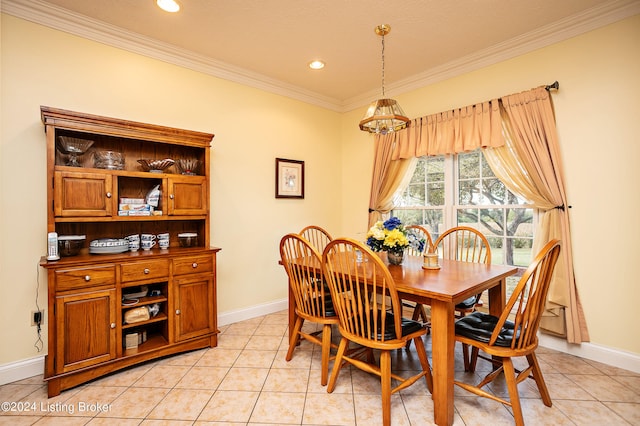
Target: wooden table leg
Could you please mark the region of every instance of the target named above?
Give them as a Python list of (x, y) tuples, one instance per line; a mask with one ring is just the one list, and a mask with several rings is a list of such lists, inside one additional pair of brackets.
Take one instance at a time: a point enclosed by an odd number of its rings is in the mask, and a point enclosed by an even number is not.
[(455, 347), (454, 318), (454, 304), (432, 299), (431, 306), (432, 340), (432, 361), (434, 389), (433, 393), (434, 413), (434, 420), (437, 425), (452, 425), (454, 412), (454, 351)]
[[(489, 313), (494, 316), (500, 317), (505, 306), (506, 302), (506, 279), (501, 279), (498, 284), (489, 289)], [(494, 372), (498, 368), (499, 364), (494, 362), (493, 367)], [(499, 357), (495, 356), (492, 356), (493, 359), (499, 362)]]
[(502, 279), (498, 284), (489, 289), (489, 313), (497, 317), (501, 315), (503, 310), (506, 303), (506, 279)]

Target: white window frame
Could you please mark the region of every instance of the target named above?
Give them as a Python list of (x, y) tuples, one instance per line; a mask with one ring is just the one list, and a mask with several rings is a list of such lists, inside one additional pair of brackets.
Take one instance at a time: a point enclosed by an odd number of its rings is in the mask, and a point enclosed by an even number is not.
[[(448, 229), (452, 227), (457, 226), (458, 210), (471, 208), (480, 210), (485, 209), (493, 209), (524, 208), (531, 209), (533, 213), (532, 224), (532, 235), (530, 238), (532, 242), (537, 229), (539, 211), (531, 204), (521, 204), (499, 205), (494, 204), (480, 205), (463, 205), (459, 204), (459, 185), (460, 181), (457, 174), (458, 166), (458, 154), (443, 155), (444, 161), (443, 167), (444, 173), (444, 196), (445, 202), (444, 206), (412, 206), (394, 207), (394, 210), (443, 210), (443, 229)], [(496, 262), (497, 259), (492, 259), (494, 263), (504, 264), (506, 257), (503, 250), (503, 257), (500, 262)], [(500, 236), (494, 235), (487, 235), (488, 238), (497, 238)], [(503, 244), (505, 244), (507, 236), (503, 234)], [(524, 271), (525, 265), (518, 265)]]

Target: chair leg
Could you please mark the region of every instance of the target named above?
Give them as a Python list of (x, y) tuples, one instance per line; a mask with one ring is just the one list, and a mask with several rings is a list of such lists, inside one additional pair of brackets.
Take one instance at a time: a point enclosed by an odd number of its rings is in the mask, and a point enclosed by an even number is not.
[(515, 371), (513, 365), (511, 358), (505, 357), (503, 360), (503, 369), (508, 390), (512, 409), (516, 426), (524, 426), (524, 423), (522, 413), (517, 386)]
[(532, 373), (533, 378), (536, 383), (542, 399), (544, 404), (551, 408), (552, 404), (551, 398), (549, 393), (536, 356), (534, 352), (526, 356), (529, 364), (533, 368)]
[(421, 304), (417, 303), (416, 303), (412, 317), (412, 320), (417, 321), (418, 321), (421, 317), (423, 322), (428, 322), (425, 306)]
[(298, 343), (301, 329), (304, 321), (304, 319), (300, 317), (297, 317), (294, 327), (293, 331), (292, 331), (288, 349), (285, 360), (289, 362), (292, 358), (294, 350)]
[[(423, 323), (427, 323), (429, 322), (427, 317), (426, 310), (423, 304), (416, 303), (414, 309), (413, 315), (412, 316), (412, 320), (417, 321), (421, 318)], [(405, 346), (406, 349), (409, 350), (411, 345), (412, 340), (408, 340)], [(427, 333), (429, 333), (429, 329), (427, 329)]]
[(463, 359), (464, 371), (469, 373), (470, 369), (469, 348), (468, 344), (462, 343), (462, 351)]
[(332, 393), (335, 388), (338, 375), (343, 363), (342, 359), (348, 346), (348, 340), (342, 336), (334, 362), (332, 373), (329, 380), (327, 388), (327, 393)]
[(390, 426), (391, 422), (391, 359), (390, 352), (386, 350), (382, 350), (380, 353), (380, 368), (381, 388), (382, 400), (383, 422), (383, 426)]
[(479, 353), (479, 348), (472, 346), (471, 351), (471, 357), (468, 369), (468, 372), (475, 372), (478, 357)]
[(433, 380), (431, 372), (430, 364), (429, 364), (424, 344), (421, 337), (417, 337), (413, 339), (416, 347), (416, 351), (419, 357), (423, 371), (427, 371), (425, 377), (428, 389), (431, 394), (433, 394)]
[(327, 384), (328, 378), (329, 358), (330, 356), (331, 340), (331, 324), (324, 324), (322, 334), (321, 359), (321, 385), (324, 386)]

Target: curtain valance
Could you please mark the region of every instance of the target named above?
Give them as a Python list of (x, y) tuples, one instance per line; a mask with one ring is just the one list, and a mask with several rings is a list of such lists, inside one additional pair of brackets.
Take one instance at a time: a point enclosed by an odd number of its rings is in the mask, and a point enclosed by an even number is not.
[(474, 150), (478, 148), (499, 147), (505, 145), (501, 121), (499, 100), (495, 99), (474, 105), (417, 118), (411, 121), (406, 129), (393, 133), (394, 143), (392, 156), (393, 160), (417, 157), (459, 153)]

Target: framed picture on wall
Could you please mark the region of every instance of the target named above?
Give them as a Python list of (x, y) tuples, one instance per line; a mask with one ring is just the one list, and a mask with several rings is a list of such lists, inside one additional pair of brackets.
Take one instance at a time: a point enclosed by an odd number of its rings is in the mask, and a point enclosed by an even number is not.
[(275, 185), (276, 189), (275, 198), (304, 198), (304, 161), (276, 158), (276, 174)]

